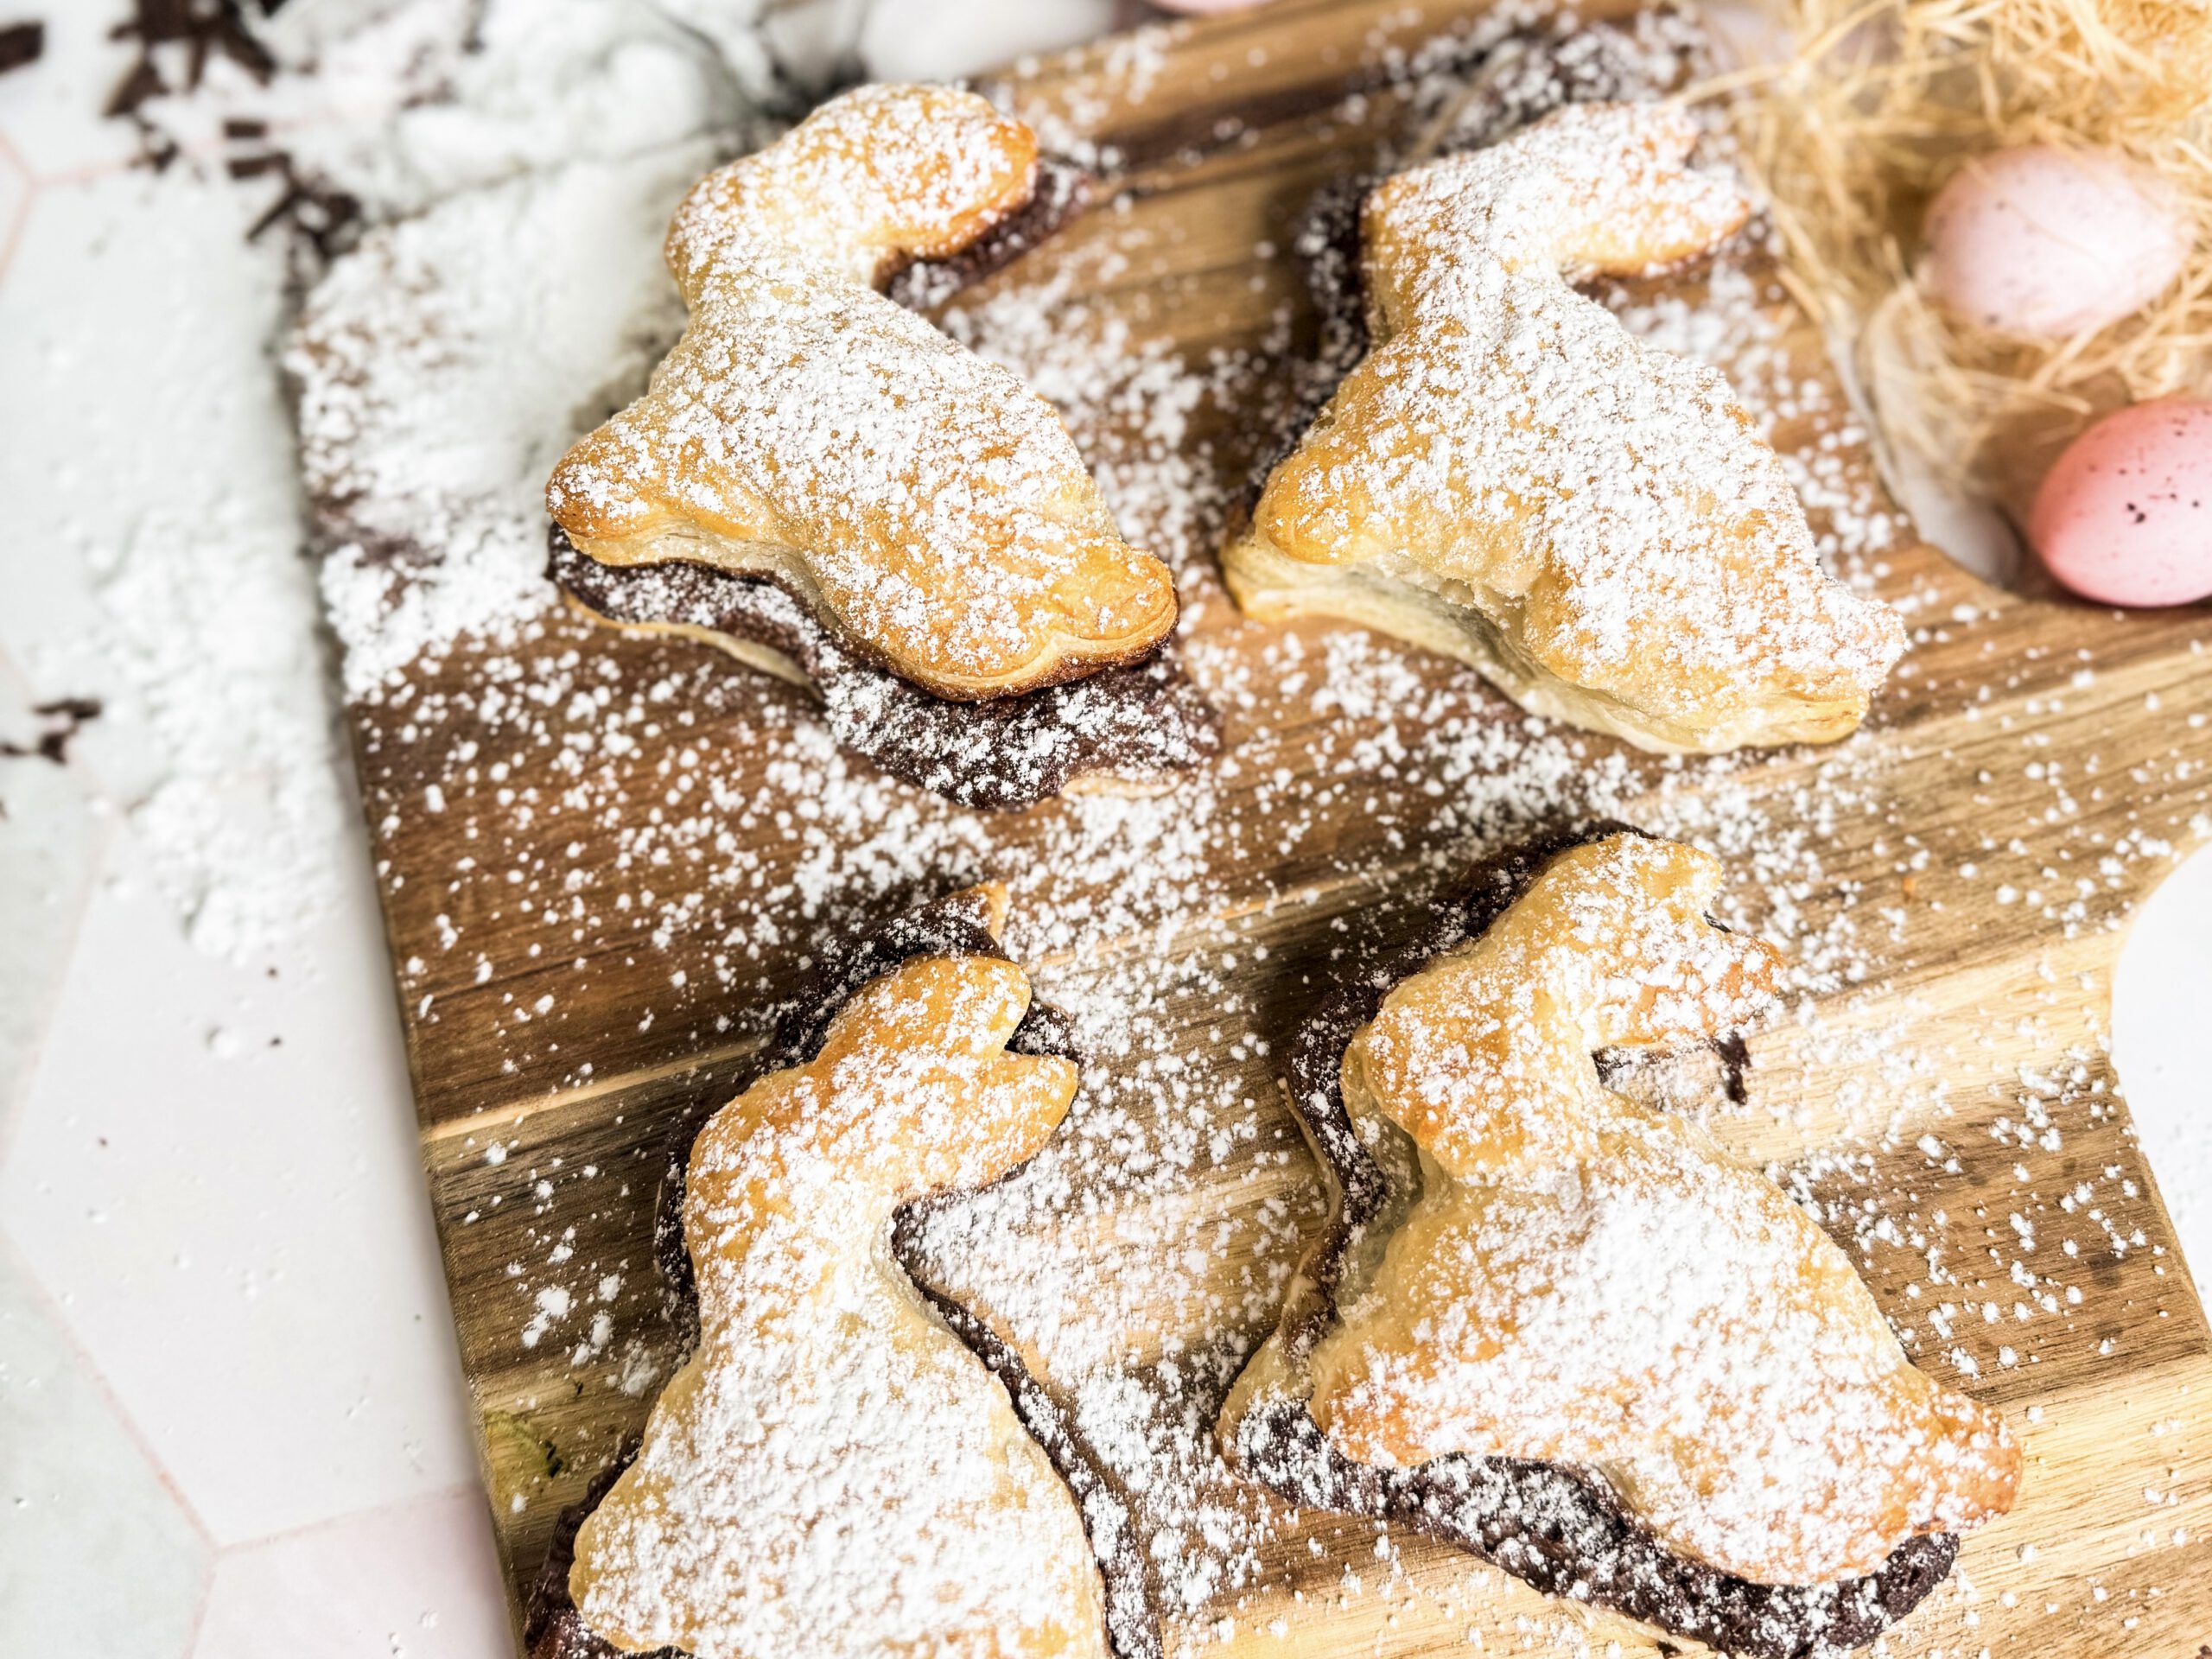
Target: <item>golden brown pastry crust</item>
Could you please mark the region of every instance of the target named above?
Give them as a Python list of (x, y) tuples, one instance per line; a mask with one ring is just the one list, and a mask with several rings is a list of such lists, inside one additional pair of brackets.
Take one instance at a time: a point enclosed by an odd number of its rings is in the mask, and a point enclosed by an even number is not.
[(761, 1078), (710, 1121), (691, 1155), (683, 1220), (701, 1302), (701, 1344), (656, 1403), (639, 1457), (580, 1529), (569, 1587), (589, 1626), (626, 1651), (673, 1644), (703, 1659), (781, 1659), (785, 1654), (1106, 1657), (1097, 1573), (1074, 1500), (1017, 1418), (1004, 1389), (933, 1315), (887, 1251), (892, 1211), (921, 1195), (981, 1186), (1034, 1154), (1066, 1113), (1077, 1085), (1073, 1062), (1004, 1052), (1030, 1001), (1021, 969), (994, 957), (917, 957), (868, 984), (837, 1014), (815, 1060)]
[(644, 397), (575, 446), (548, 482), (548, 509), (580, 550), (611, 564), (682, 559), (775, 576), (865, 656), (942, 696), (972, 699), (1019, 693), (1145, 656), (1166, 636), (1178, 613), (1173, 579), (1161, 562), (1125, 543), (1065, 428), (1043, 400), (874, 289), (904, 260), (957, 251), (1027, 199), (1035, 169), (1034, 135), (976, 96), (938, 87), (863, 86), (823, 105), (775, 144), (702, 180), (673, 216), (665, 256), (690, 308), (690, 324)]
[(1749, 205), (1732, 183), (1684, 166), (1697, 134), (1686, 116), (1664, 105), (1616, 104), (1563, 108), (1510, 141), (1400, 174), (1370, 194), (1362, 220), (1371, 346), (1294, 452), (1270, 475), (1248, 530), (1224, 552), (1228, 584), (1243, 607), (1262, 618), (1313, 611), (1348, 616), (1468, 660), (1527, 707), (1656, 749), (1705, 751), (1840, 737), (1857, 726), (1904, 640), (1897, 617), (1827, 577), (1782, 467), (1717, 372), (1641, 344), (1568, 278), (1647, 271), (1706, 251), (1744, 224)]
[(1592, 1056), (1601, 1048), (1700, 1039), (1737, 1027), (1771, 989), (1774, 952), (1705, 920), (1721, 875), (1716, 860), (1687, 847), (1624, 835), (1563, 853), (1487, 932), (1397, 985), (1344, 1052), (1343, 1098), (1363, 1133), (1402, 1141), (1418, 1190), (1338, 1287), (1337, 1324), (1299, 1359), (1279, 1332), (1241, 1380), (1224, 1416), (1225, 1439), (1267, 1394), (1300, 1395), (1330, 1445), (1355, 1461), (1406, 1468), (1454, 1454), (1544, 1460), (1592, 1471), (1670, 1551), (1759, 1584), (1816, 1584), (1873, 1571), (1914, 1535), (1967, 1530), (2011, 1507), (2021, 1457), (1999, 1416), (1914, 1369), (1848, 1260), (1800, 1207), (1681, 1117), (1637, 1105), (1603, 1087)]

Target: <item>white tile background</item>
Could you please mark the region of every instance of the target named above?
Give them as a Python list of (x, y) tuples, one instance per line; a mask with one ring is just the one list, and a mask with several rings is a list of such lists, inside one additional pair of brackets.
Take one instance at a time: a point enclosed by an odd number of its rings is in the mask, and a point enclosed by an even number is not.
[[(283, 313), (281, 259), (242, 234), (262, 200), (188, 166), (158, 178), (131, 165), (133, 135), (96, 114), (124, 64), (104, 4), (69, 4), (50, 17), (48, 58), (0, 81), (0, 494), (10, 533), (0, 551), (0, 737), (34, 732), (33, 703), (72, 695), (106, 699), (64, 767), (31, 758), (0, 761), (0, 1656), (67, 1647), (81, 1659), (486, 1659), (511, 1651), (423, 1187), (366, 858), (332, 738), (283, 423), (267, 349)], [(321, 913), (298, 936), (243, 964), (195, 950), (179, 912), (192, 904), (141, 834), (149, 792), (180, 764), (160, 676), (122, 670), (171, 658), (117, 621), (116, 588), (142, 560), (190, 556), (160, 530), (182, 522), (269, 542), (261, 556), (225, 569), (239, 648), (211, 646), (199, 669), (296, 684), (317, 800)], [(2212, 855), (2200, 855), (2164, 888), (2137, 926), (2122, 963), (2113, 1027), (2120, 1066), (2187, 1249), (2212, 1262), (2212, 1109), (2196, 1032), (2212, 1000)], [(917, 29), (912, 5), (881, 0), (867, 22), (868, 58), (882, 73), (944, 73), (1102, 27), (1127, 9), (1104, 0), (967, 0)], [(202, 796), (253, 830), (270, 783), (210, 766), (193, 778)]]

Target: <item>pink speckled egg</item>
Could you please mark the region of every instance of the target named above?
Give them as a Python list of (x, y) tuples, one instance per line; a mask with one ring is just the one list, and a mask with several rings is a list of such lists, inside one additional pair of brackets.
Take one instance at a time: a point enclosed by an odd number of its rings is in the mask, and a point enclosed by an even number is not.
[(2124, 318), (2154, 299), (2176, 278), (2185, 258), (2190, 236), (2180, 200), (2154, 174), (2107, 152), (2034, 146), (1999, 152), (1971, 162), (1945, 184), (1927, 213), (1925, 283), (1937, 302), (1961, 319), (2015, 337), (2063, 338)]
[(2026, 526), (2030, 541), (2056, 579), (2083, 597), (2121, 606), (2176, 606), (2212, 595), (2212, 403), (2163, 401), (2123, 408), (2093, 424), (2064, 450), (2037, 490)]

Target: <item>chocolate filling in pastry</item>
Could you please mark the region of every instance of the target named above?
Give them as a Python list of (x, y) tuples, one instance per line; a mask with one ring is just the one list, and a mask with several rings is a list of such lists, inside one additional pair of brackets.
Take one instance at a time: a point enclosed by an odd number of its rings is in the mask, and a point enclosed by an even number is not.
[(707, 639), (773, 672), (779, 658), (812, 686), (836, 741), (904, 780), (970, 807), (1019, 809), (1074, 789), (1142, 791), (1161, 776), (1201, 765), (1219, 750), (1219, 716), (1164, 654), (1034, 691), (981, 702), (944, 699), (857, 657), (772, 579), (678, 563), (616, 567), (601, 563), (576, 550), (556, 524), (550, 530), (548, 576), (574, 603), (607, 622)]
[(884, 291), (893, 301), (912, 310), (925, 310), (941, 304), (1043, 244), (1088, 208), (1094, 196), (1094, 179), (1089, 172), (1071, 162), (1048, 156), (1039, 156), (1030, 199), (1022, 207), (1003, 218), (962, 251), (941, 258), (916, 260), (890, 277)]
[[(931, 1283), (919, 1241), (928, 1207), (938, 1198), (907, 1206), (895, 1219), (890, 1243), (894, 1258), (948, 1328), (1004, 1385), (1021, 1421), (1071, 1491), (1083, 1513), (1104, 1588), (1109, 1643), (1116, 1659), (1160, 1659), (1163, 1650), (1146, 1570), (1122, 1497), (1073, 1430), (1067, 1414), (1029, 1372), (1018, 1353), (982, 1319)], [(817, 1054), (836, 1014), (863, 986), (916, 958), (946, 956), (1005, 957), (979, 897), (971, 889), (928, 903), (848, 945), (823, 964), (773, 1032), (750, 1069), (754, 1077), (807, 1063)], [(636, 1454), (632, 1445), (595, 1479), (582, 1503), (563, 1512), (526, 1610), (525, 1642), (530, 1659), (631, 1659), (588, 1628), (569, 1594), (569, 1578), (578, 1528)], [(685, 1179), (693, 1145), (723, 1096), (719, 1095), (677, 1128), (658, 1195), (654, 1226), (654, 1256), (682, 1320), (695, 1325), (698, 1308), (682, 1218)], [(1058, 1009), (1033, 998), (1007, 1046), (1009, 1053), (1079, 1060), (1071, 1024)], [(683, 1659), (678, 1649), (664, 1649), (645, 1659)], [(1102, 1518), (1113, 1541), (1101, 1548)]]
[[(1157, 659), (1179, 613), (1173, 575), (1163, 560), (1128, 543), (1063, 421), (1047, 402), (916, 312), (1037, 246), (1083, 207), (1085, 175), (1038, 155), (1034, 134), (974, 94), (937, 86), (860, 86), (820, 106), (779, 141), (701, 179), (674, 213), (664, 251), (689, 320), (643, 394), (569, 447), (547, 479), (547, 508), (575, 554), (626, 572), (691, 567), (777, 583), (784, 600), (682, 572), (664, 582), (598, 576), (556, 543), (553, 563), (586, 607), (622, 625), (685, 632), (823, 693), (836, 734), (912, 780), (969, 804), (1019, 806), (1065, 789), (1143, 793), (1210, 751), (1211, 724), (1191, 693), (1147, 701), (1173, 671), (1101, 678)], [(972, 720), (934, 709), (863, 664), (946, 702), (1007, 705)], [(1065, 696), (1015, 702), (1058, 685)]]
[[(1142, 792), (1219, 751), (1218, 715), (1176, 667), (1159, 654), (1082, 679), (999, 699), (969, 702), (941, 698), (858, 655), (772, 578), (679, 562), (615, 567), (588, 557), (556, 525), (550, 533), (548, 575), (577, 606), (607, 622), (705, 638), (761, 669), (810, 683), (839, 743), (904, 780), (969, 807), (1016, 809), (1066, 792)], [(889, 279), (887, 296), (912, 310), (939, 304), (1039, 246), (1086, 208), (1093, 196), (1091, 175), (1070, 162), (1040, 156), (1029, 201), (955, 255), (912, 263)]]
[[(1671, 1552), (1599, 1479), (1569, 1465), (1499, 1457), (1445, 1456), (1413, 1467), (1388, 1468), (1352, 1461), (1328, 1445), (1303, 1401), (1278, 1397), (1263, 1402), (1238, 1422), (1233, 1452), (1240, 1466), (1299, 1505), (1395, 1522), (1472, 1552), (1543, 1592), (1593, 1604), (1746, 1659), (1822, 1659), (1860, 1647), (1911, 1611), (1950, 1572), (1959, 1541), (1943, 1533), (1915, 1536), (1898, 1547), (1877, 1573), (1833, 1583), (1799, 1586), (1756, 1583)], [(1338, 1322), (1336, 1299), (1356, 1233), (1390, 1207), (1390, 1178), (1370, 1152), (1345, 1106), (1341, 1079), (1343, 1057), (1355, 1033), (1376, 1018), (1390, 988), (1444, 951), (1482, 936), (1529, 887), (1553, 858), (1577, 846), (1632, 830), (1618, 823), (1589, 823), (1483, 865), (1460, 897), (1438, 904), (1433, 928), (1330, 1001), (1300, 1033), (1289, 1055), (1289, 1085), (1299, 1119), (1338, 1200), (1337, 1211), (1308, 1259), (1283, 1317), (1283, 1338), (1292, 1353), (1309, 1352)]]

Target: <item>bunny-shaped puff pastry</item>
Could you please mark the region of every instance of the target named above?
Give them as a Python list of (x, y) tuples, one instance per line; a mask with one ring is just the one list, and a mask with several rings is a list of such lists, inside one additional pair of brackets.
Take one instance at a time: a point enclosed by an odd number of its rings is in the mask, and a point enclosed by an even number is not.
[(1034, 135), (973, 94), (935, 87), (873, 85), (828, 102), (774, 144), (709, 175), (675, 213), (664, 255), (690, 309), (689, 325), (642, 397), (572, 448), (550, 476), (548, 510), (577, 549), (610, 565), (685, 561), (770, 577), (785, 587), (862, 656), (942, 697), (972, 700), (1020, 693), (1145, 656), (1167, 634), (1178, 612), (1173, 582), (1163, 563), (1124, 542), (1071, 440), (1049, 404), (875, 289), (906, 260), (957, 252), (1028, 200), (1037, 165)]
[(935, 1317), (889, 1253), (893, 1209), (923, 1195), (983, 1185), (1034, 1154), (1067, 1112), (1077, 1084), (1073, 1062), (1005, 1052), (1030, 1000), (1026, 976), (1009, 961), (977, 955), (918, 957), (866, 984), (836, 1014), (814, 1060), (763, 1077), (710, 1120), (691, 1155), (683, 1218), (701, 1303), (700, 1344), (655, 1404), (639, 1456), (580, 1529), (569, 1587), (588, 1625), (627, 1651), (673, 1644), (702, 1659), (957, 1654), (989, 1659), (1105, 1658), (1102, 1590), (1077, 1503), (1018, 1419), (1004, 1388)]
[(1675, 843), (1624, 834), (1560, 854), (1489, 930), (1398, 984), (1343, 1052), (1343, 1101), (1362, 1133), (1410, 1139), (1420, 1192), (1357, 1282), (1339, 1286), (1337, 1321), (1306, 1356), (1307, 1410), (1331, 1446), (1357, 1463), (1406, 1468), (1452, 1454), (1539, 1460), (1592, 1471), (1670, 1551), (1761, 1585), (1813, 1585), (1872, 1572), (1916, 1535), (1968, 1529), (2011, 1507), (2021, 1457), (1999, 1416), (1915, 1370), (1845, 1255), (1798, 1205), (1679, 1116), (1633, 1103), (1604, 1087), (1592, 1056), (1601, 1048), (1700, 1040), (1736, 1027), (1770, 995), (1776, 958), (1770, 946), (1716, 928), (1705, 917), (1722, 875), (1712, 856)]
[(1269, 619), (1311, 611), (1346, 616), (1467, 660), (1524, 706), (1658, 750), (1709, 751), (1841, 737), (1855, 728), (1904, 643), (1897, 618), (1829, 578), (1782, 466), (1718, 372), (1639, 342), (1569, 280), (1647, 271), (1707, 251), (1745, 223), (1749, 204), (1725, 178), (1685, 167), (1697, 132), (1687, 116), (1658, 104), (1570, 105), (1497, 145), (1439, 160), (1387, 181), (1369, 196), (1361, 221), (1370, 348), (1264, 488), (1248, 531), (1224, 552), (1229, 587), (1248, 613)]

